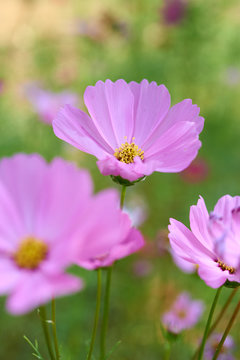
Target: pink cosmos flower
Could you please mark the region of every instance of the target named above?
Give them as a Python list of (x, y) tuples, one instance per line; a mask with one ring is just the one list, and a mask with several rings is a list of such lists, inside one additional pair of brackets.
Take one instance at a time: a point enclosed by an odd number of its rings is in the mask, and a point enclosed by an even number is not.
[(88, 173), (60, 159), (55, 159), (51, 164), (47, 164), (39, 155), (19, 155), (4, 159), (0, 163), (0, 294), (8, 294), (7, 308), (11, 313), (18, 314), (24, 313), (55, 297), (78, 291), (82, 286), (82, 281), (75, 277), (64, 272), (67, 267), (77, 261), (80, 265), (90, 269), (99, 266), (108, 266), (118, 259), (138, 250), (144, 243), (141, 234), (135, 229), (131, 228), (130, 218), (119, 209), (119, 199), (116, 191), (112, 190), (104, 191), (93, 197), (91, 180)]
[(203, 198), (200, 198), (196, 206), (191, 206), (190, 213), (190, 223), (191, 231), (181, 223), (174, 219), (170, 219), (169, 232), (170, 230), (169, 238), (173, 250), (178, 256), (191, 263), (198, 265), (198, 274), (204, 280), (206, 284), (216, 289), (227, 281), (240, 283), (239, 262), (240, 264), (240, 248), (239, 244), (240, 232), (240, 196), (232, 197), (225, 194), (217, 203), (213, 212), (209, 214), (206, 208)]
[(167, 25), (177, 25), (183, 20), (186, 15), (187, 5), (188, 5), (186, 0), (164, 0), (164, 5), (161, 11), (163, 13), (163, 17), (164, 21)]
[(59, 93), (56, 93), (45, 90), (35, 84), (31, 84), (27, 86), (26, 85), (25, 94), (32, 105), (34, 110), (39, 116), (42, 121), (48, 124), (51, 124), (56, 115), (60, 108), (62, 106), (66, 104), (73, 105), (77, 105), (78, 101), (76, 94), (68, 91), (63, 91)]
[(8, 294), (7, 307), (8, 311), (14, 314), (19, 314), (27, 312), (54, 297), (71, 293), (80, 290), (83, 282), (74, 276), (63, 273), (66, 267), (72, 264), (72, 254), (70, 250), (79, 217), (81, 217), (82, 209), (81, 205), (89, 197), (91, 190), (91, 180), (87, 172), (78, 170), (73, 166), (60, 159), (56, 159), (49, 166), (39, 155), (26, 155), (20, 154), (10, 158), (6, 158), (0, 161), (0, 294)]
[(153, 266), (151, 262), (145, 259), (141, 259), (134, 262), (133, 267), (133, 272), (136, 277), (145, 277), (149, 275), (152, 271), (153, 270)]
[(198, 321), (202, 315), (204, 308), (203, 301), (192, 301), (188, 293), (181, 293), (178, 297), (173, 305), (171, 310), (163, 314), (162, 321), (167, 330), (172, 333), (177, 334), (186, 329), (192, 328)]
[(105, 175), (119, 176), (131, 182), (150, 174), (155, 171), (164, 172), (179, 172), (186, 168), (196, 156), (201, 145), (198, 134), (203, 130), (204, 119), (199, 116), (199, 108), (188, 98), (170, 108), (170, 94), (164, 85), (159, 86), (154, 82), (149, 83), (146, 79), (139, 84), (135, 82), (128, 83), (121, 79), (115, 82), (108, 80), (106, 82), (98, 81), (95, 86), (88, 86), (83, 97), (90, 116), (78, 109), (68, 105), (62, 108), (53, 122), (53, 128), (56, 136), (85, 152), (94, 155), (98, 160), (97, 164), (101, 173)]
[(0, 94), (2, 94), (4, 90), (4, 82), (0, 77)]
[[(204, 359), (206, 360), (210, 360), (212, 359), (214, 355), (218, 345), (222, 337), (222, 334), (217, 333), (212, 335), (211, 336), (207, 342), (206, 345), (204, 353)], [(234, 347), (234, 342), (232, 337), (231, 336), (227, 336), (224, 343), (221, 351), (218, 357), (218, 360), (234, 360), (235, 358), (231, 353)]]
[(210, 170), (208, 164), (205, 160), (201, 158), (197, 158), (191, 163), (189, 167), (184, 170), (180, 175), (183, 180), (188, 183), (192, 183), (193, 184), (202, 182), (206, 180), (209, 175)]
[(120, 202), (118, 193), (114, 190), (105, 190), (95, 196), (92, 202), (89, 206), (81, 220), (81, 225), (79, 225), (79, 239), (76, 240), (74, 250), (75, 263), (80, 266), (90, 270), (98, 268), (111, 266), (115, 261), (125, 257), (139, 250), (144, 244), (143, 238), (140, 232), (131, 226), (131, 221), (128, 215), (121, 210), (119, 204)]

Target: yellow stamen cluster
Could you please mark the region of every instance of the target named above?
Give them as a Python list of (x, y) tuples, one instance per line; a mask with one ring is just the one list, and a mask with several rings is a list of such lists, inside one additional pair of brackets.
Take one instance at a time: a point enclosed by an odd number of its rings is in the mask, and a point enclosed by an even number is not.
[(226, 270), (229, 271), (230, 274), (234, 274), (235, 273), (235, 269), (232, 267), (227, 265), (223, 262), (220, 260), (217, 261), (219, 267), (224, 271)]
[(177, 316), (181, 319), (182, 319), (186, 318), (187, 314), (187, 312), (183, 310), (179, 310), (177, 313)]
[(48, 249), (47, 245), (42, 241), (34, 238), (35, 237), (28, 237), (22, 241), (19, 246), (18, 249), (14, 255), (13, 258), (17, 265), (21, 268), (30, 269), (32, 270), (37, 268), (42, 261), (46, 258)]
[[(133, 136), (132, 141), (130, 144), (126, 141), (120, 147), (116, 149), (115, 150), (114, 156), (120, 161), (126, 163), (126, 164), (133, 163), (136, 156), (141, 158), (139, 159), (143, 160), (144, 158), (144, 151), (143, 151), (134, 143), (135, 138)], [(126, 136), (125, 139), (127, 139)]]

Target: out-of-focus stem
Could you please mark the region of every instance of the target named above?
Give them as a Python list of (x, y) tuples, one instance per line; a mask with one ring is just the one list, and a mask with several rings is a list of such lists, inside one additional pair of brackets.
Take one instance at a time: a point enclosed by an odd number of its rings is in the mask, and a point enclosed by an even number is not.
[[(100, 360), (104, 360), (106, 355), (106, 340), (108, 324), (109, 313), (110, 297), (111, 280), (112, 276), (112, 272), (113, 266), (107, 268), (106, 283), (104, 299), (103, 315), (101, 328), (100, 341)], [(120, 203), (120, 208), (122, 209), (123, 208), (126, 192), (126, 186), (123, 185), (122, 187)]]
[(39, 307), (39, 313), (42, 326), (45, 339), (45, 340), (51, 360), (55, 360), (54, 354), (53, 353), (51, 341), (47, 322), (46, 314), (46, 310), (44, 306), (40, 306), (42, 307)]
[(60, 359), (60, 355), (58, 343), (56, 328), (56, 307), (55, 300), (53, 297), (52, 302), (52, 325), (53, 335), (55, 351), (56, 356), (56, 360), (58, 360)]
[(101, 270), (100, 267), (97, 271), (98, 280), (97, 285), (97, 294), (96, 307), (94, 321), (91, 340), (89, 351), (87, 356), (87, 360), (91, 360), (93, 350), (95, 341), (97, 328), (99, 318), (101, 299)]
[(234, 322), (240, 309), (240, 300), (238, 303), (228, 324), (221, 339), (221, 340), (218, 345), (215, 353), (212, 360), (216, 360), (217, 359), (220, 352), (228, 334), (229, 333)]
[(202, 358), (205, 346), (205, 345), (209, 331), (209, 330), (211, 323), (214, 312), (219, 296), (222, 289), (222, 285), (221, 287), (219, 287), (214, 298), (214, 300), (211, 307), (207, 322), (204, 333), (202, 341), (200, 347), (198, 356), (198, 360), (201, 360)]
[(106, 280), (106, 285), (104, 299), (104, 304), (103, 315), (101, 331), (100, 344), (100, 359), (103, 360), (105, 359), (106, 343), (106, 339), (108, 324), (109, 311), (110, 295), (110, 289), (112, 273), (112, 266), (107, 269)]
[(120, 208), (122, 209), (124, 205), (124, 203), (126, 192), (126, 185), (125, 187), (123, 184), (121, 193)]
[[(234, 288), (227, 300), (219, 314), (217, 318), (210, 329), (207, 335), (207, 338), (211, 335), (216, 328), (218, 324), (224, 315), (232, 300), (236, 294), (238, 288)], [(199, 348), (198, 348), (193, 357), (192, 360), (194, 360), (196, 359), (199, 352)]]

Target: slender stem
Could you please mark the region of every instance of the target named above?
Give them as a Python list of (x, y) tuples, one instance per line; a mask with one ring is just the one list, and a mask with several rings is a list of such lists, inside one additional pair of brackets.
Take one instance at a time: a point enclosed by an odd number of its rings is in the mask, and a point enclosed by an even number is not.
[[(107, 268), (106, 282), (104, 298), (103, 316), (102, 321), (101, 327), (100, 342), (100, 360), (104, 360), (106, 355), (106, 339), (108, 324), (109, 311), (110, 297), (110, 289), (111, 285), (112, 271), (113, 267), (112, 266)], [(123, 208), (126, 192), (126, 186), (123, 185), (122, 187), (120, 203), (120, 208), (122, 209)]]
[[(210, 329), (207, 335), (207, 338), (211, 335), (216, 328), (218, 324), (224, 315), (236, 293), (238, 289), (239, 288), (234, 288), (224, 305), (217, 318)], [(199, 348), (198, 348), (193, 357), (192, 360), (194, 360), (196, 359), (199, 352)]]
[(234, 322), (240, 309), (240, 300), (237, 305), (229, 322), (225, 330), (220, 342), (217, 347), (216, 351), (212, 360), (216, 360), (217, 359), (220, 352), (228, 334), (229, 333)]
[(107, 330), (108, 326), (109, 309), (110, 299), (110, 292), (112, 273), (112, 267), (108, 267), (107, 270), (105, 293), (104, 297), (104, 301), (103, 316), (101, 329), (100, 344), (100, 359), (103, 360), (105, 359), (106, 339)]
[(222, 287), (223, 286), (219, 287), (214, 298), (214, 300), (211, 307), (207, 322), (204, 333), (202, 341), (200, 347), (199, 351), (198, 360), (201, 360), (203, 355), (205, 345), (209, 331), (209, 330), (211, 323), (214, 312), (219, 296), (222, 289)]
[(123, 208), (126, 192), (126, 186), (124, 185), (123, 184), (121, 193), (120, 208), (122, 209)]
[(171, 349), (171, 345), (170, 342), (167, 341), (165, 344), (164, 359), (165, 360), (169, 360), (170, 358)]
[(97, 271), (97, 279), (98, 277), (97, 286), (97, 293), (96, 306), (95, 315), (92, 333), (91, 341), (89, 351), (87, 356), (87, 360), (89, 360), (91, 359), (94, 346), (94, 344), (96, 336), (97, 328), (99, 318), (101, 299), (101, 271), (100, 267)]
[(55, 351), (56, 356), (56, 360), (58, 360), (60, 359), (60, 355), (58, 343), (56, 328), (56, 307), (55, 300), (53, 297), (52, 302), (52, 325), (53, 335)]
[(210, 329), (208, 335), (208, 337), (212, 334), (215, 329), (223, 316), (225, 313), (232, 300), (236, 293), (238, 289), (239, 288), (234, 288), (227, 300), (219, 314), (216, 320)]
[(40, 318), (44, 334), (45, 340), (51, 360), (55, 360), (54, 354), (53, 353), (51, 341), (49, 333), (47, 321), (46, 314), (46, 310), (44, 306), (40, 306), (39, 309)]

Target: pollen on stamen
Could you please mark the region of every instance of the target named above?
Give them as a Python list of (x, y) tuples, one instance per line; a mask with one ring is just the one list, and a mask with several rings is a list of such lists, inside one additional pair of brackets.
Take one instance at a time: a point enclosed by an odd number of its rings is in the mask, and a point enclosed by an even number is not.
[(224, 271), (227, 271), (225, 270), (229, 271), (230, 274), (234, 274), (236, 270), (231, 266), (229, 266), (220, 260), (218, 260), (216, 261), (219, 267)]
[(14, 255), (13, 254), (13, 259), (17, 265), (18, 267), (31, 270), (36, 269), (45, 258), (46, 258), (48, 249), (47, 245), (44, 242), (33, 237), (27, 237), (20, 243), (18, 248)]
[(121, 144), (121, 146), (120, 147), (115, 149), (115, 151), (114, 155), (118, 160), (127, 164), (132, 163), (134, 162), (134, 158), (137, 156), (138, 158), (139, 156), (142, 161), (144, 158), (144, 151), (136, 145), (134, 141), (135, 139), (135, 137), (132, 138), (132, 142), (130, 143), (127, 142), (127, 138), (125, 135), (125, 143)]

